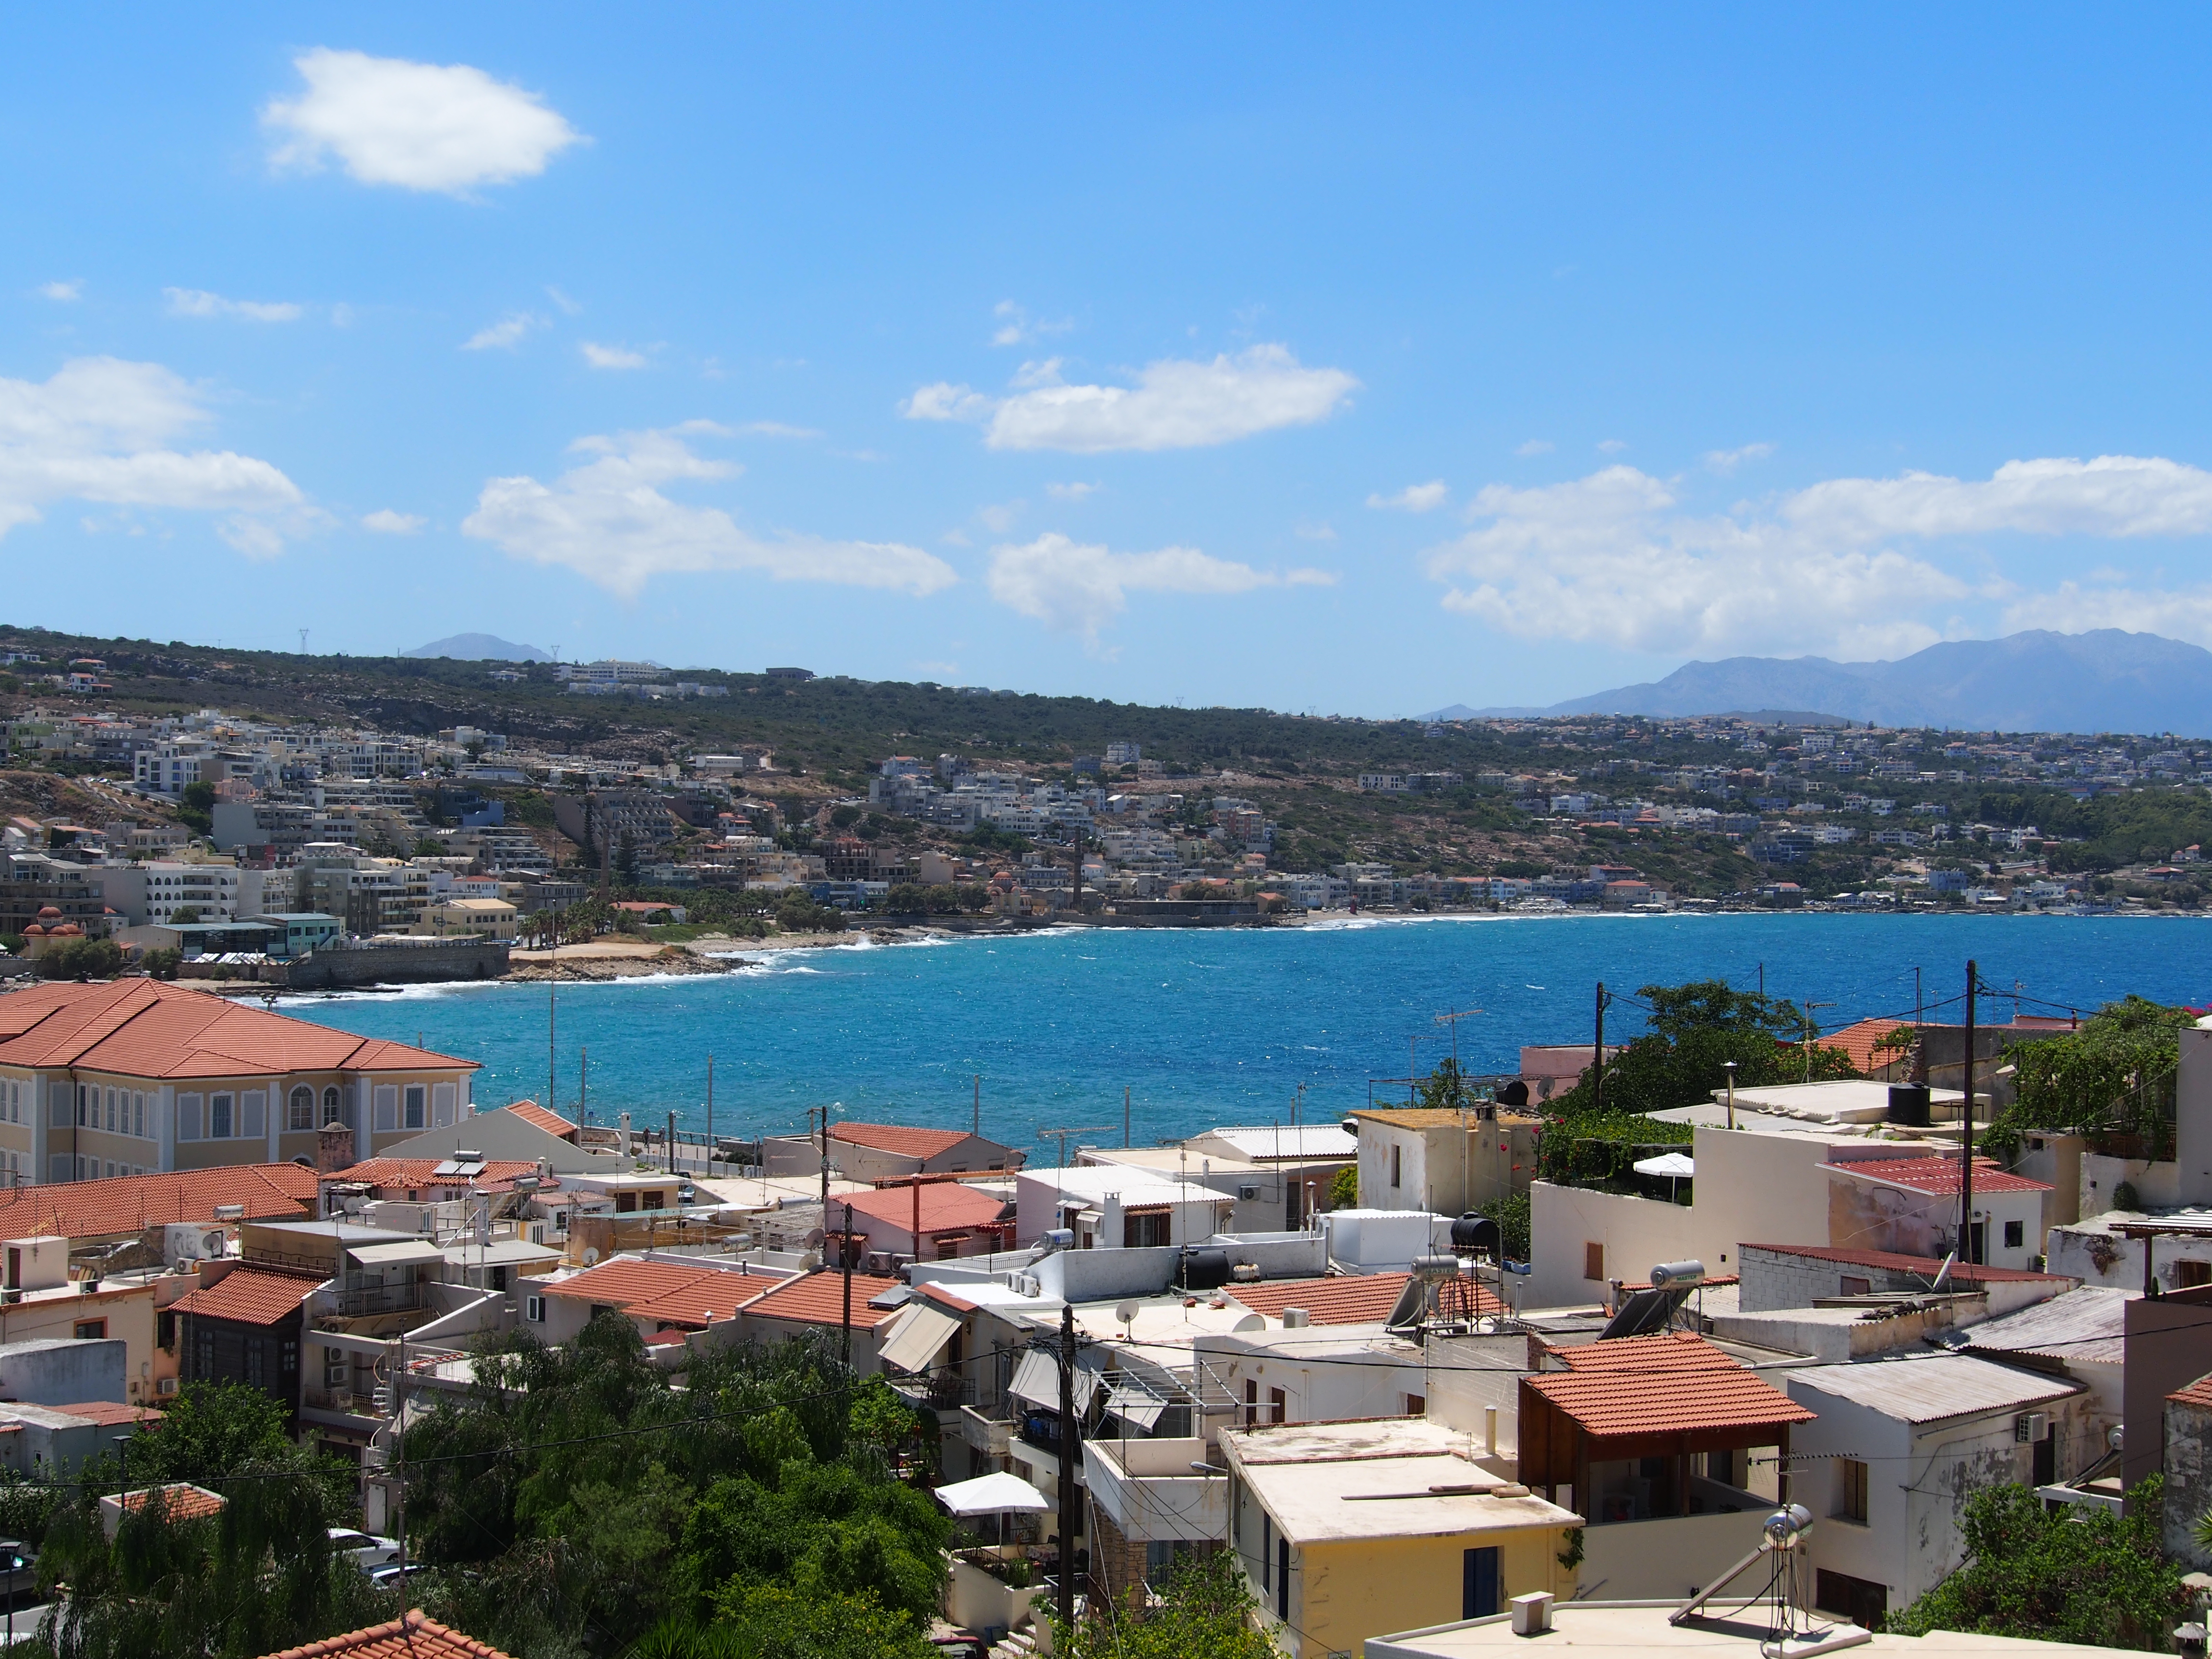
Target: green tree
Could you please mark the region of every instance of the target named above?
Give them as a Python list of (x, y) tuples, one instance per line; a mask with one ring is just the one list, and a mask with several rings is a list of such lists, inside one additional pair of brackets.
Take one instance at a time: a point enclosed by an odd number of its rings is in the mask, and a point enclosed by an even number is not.
[(47, 945), (37, 959), (38, 970), (46, 978), (58, 980), (82, 977), (110, 978), (121, 970), (125, 958), (122, 947), (110, 939), (71, 939)]
[[(2179, 1031), (2193, 1019), (2189, 1012), (2130, 995), (2121, 1001), (2104, 1006), (2072, 1032), (2014, 1045), (2008, 1054), (2016, 1069), (2016, 1100), (1992, 1125), (1988, 1139), (2002, 1147), (2015, 1146), (2027, 1130), (2045, 1128), (2112, 1129), (2168, 1134), (2179, 1069)], [(2165, 1149), (2154, 1148), (2152, 1156), (2171, 1156)]]
[(1498, 1226), (1500, 1250), (1506, 1259), (1525, 1262), (1531, 1258), (1531, 1200), (1526, 1193), (1499, 1196), (1480, 1206), (1479, 1212)]
[(1337, 1171), (1331, 1180), (1328, 1201), (1331, 1209), (1355, 1208), (1358, 1201), (1358, 1169), (1356, 1164), (1346, 1165)]
[(1123, 1606), (1103, 1608), (1103, 1617), (1079, 1620), (1072, 1628), (1054, 1623), (1054, 1651), (1066, 1659), (1279, 1659), (1279, 1650), (1251, 1620), (1256, 1607), (1233, 1550), (1221, 1549), (1203, 1556), (1187, 1556), (1178, 1562), (1156, 1606), (1145, 1607), (1140, 1593), (1133, 1586)]
[(2125, 1516), (2101, 1508), (2063, 1507), (2049, 1514), (2032, 1488), (2014, 1483), (1986, 1489), (1969, 1498), (1960, 1525), (1966, 1553), (1963, 1565), (1887, 1623), (1891, 1632), (1917, 1636), (1937, 1630), (2163, 1652), (2171, 1650), (2171, 1630), (2189, 1618), (2192, 1603), (2179, 1568), (2162, 1548), (2162, 1478), (2154, 1476), (2131, 1488)]
[(201, 781), (187, 785), (182, 793), (177, 816), (180, 822), (198, 833), (207, 834), (212, 828), (212, 808), (217, 799), (213, 785)]
[(170, 914), (171, 925), (185, 926), (197, 924), (203, 919), (198, 907), (189, 904), (179, 907)]

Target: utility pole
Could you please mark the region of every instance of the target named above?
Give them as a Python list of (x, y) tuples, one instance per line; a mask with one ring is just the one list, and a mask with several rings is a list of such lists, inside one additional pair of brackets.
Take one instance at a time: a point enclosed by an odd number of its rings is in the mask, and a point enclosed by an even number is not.
[(1811, 1051), (1814, 1036), (1818, 1034), (1818, 1027), (1812, 1018), (1812, 1010), (1836, 1006), (1833, 1002), (1817, 1002), (1808, 1000), (1802, 1005), (1804, 1022), (1804, 1081), (1810, 1083)]
[(557, 1095), (556, 1091), (557, 1010), (557, 942), (553, 976), (549, 977), (548, 1078), (546, 1107), (549, 1111), (557, 1112)]
[(1131, 1131), (1131, 1090), (1129, 1085), (1125, 1085), (1124, 1113), (1124, 1146), (1126, 1150), (1132, 1146)]
[[(579, 1121), (580, 1127), (588, 1125), (588, 1050), (586, 1046), (580, 1048), (580, 1085)], [(557, 1105), (549, 1108), (557, 1111)]]
[(849, 1369), (851, 1349), (852, 1271), (853, 1210), (848, 1196), (846, 1206), (846, 1227), (841, 1238), (840, 1251), (842, 1270), (842, 1307), (841, 1324), (841, 1362)]
[(1977, 963), (1972, 960), (1967, 963), (1964, 1033), (1965, 1047), (1961, 1152), (1960, 1231), (1957, 1247), (1961, 1259), (1972, 1263), (1979, 1259), (1972, 1248), (1972, 1170), (1976, 1018)]
[(1916, 1013), (1915, 1018), (1916, 1038), (1920, 1035), (1921, 1029), (1924, 1024), (1924, 1018), (1921, 967), (1916, 966), (1913, 970), (1915, 975)]
[(1073, 1530), (1079, 1515), (1079, 1495), (1075, 1475), (1078, 1442), (1074, 1401), (1074, 1382), (1076, 1342), (1073, 1305), (1064, 1303), (1060, 1323), (1060, 1463), (1058, 1495), (1060, 1522), (1060, 1570), (1056, 1589), (1056, 1614), (1062, 1626), (1072, 1629), (1074, 1617), (1074, 1554)]
[[(667, 1112), (667, 1152), (668, 1170), (672, 1176), (678, 1174), (678, 1163), (676, 1113), (672, 1109)], [(828, 1218), (825, 1212), (825, 1224)]]
[(1066, 1148), (1069, 1137), (1087, 1133), (1110, 1133), (1110, 1126), (1081, 1126), (1073, 1127), (1042, 1129), (1037, 1133), (1037, 1139), (1043, 1140), (1057, 1138), (1060, 1145), (1059, 1167), (1066, 1168)]
[(980, 1139), (980, 1095), (981, 1078), (979, 1073), (974, 1076), (974, 1099), (971, 1133)]
[(714, 1133), (714, 1058), (710, 1052), (707, 1057), (706, 1125), (707, 1147), (707, 1161), (711, 1170), (715, 1145)]
[(1601, 1111), (1603, 1105), (1604, 1018), (1607, 999), (1603, 981), (1597, 981), (1595, 997), (1593, 1087), (1593, 1105), (1595, 1109)]

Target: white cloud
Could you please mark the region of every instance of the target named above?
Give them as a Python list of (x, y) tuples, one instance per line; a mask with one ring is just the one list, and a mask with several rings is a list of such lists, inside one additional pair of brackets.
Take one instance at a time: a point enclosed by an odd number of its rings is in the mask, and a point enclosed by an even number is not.
[(261, 112), (262, 124), (278, 141), (270, 160), (279, 167), (315, 171), (333, 154), (349, 175), (360, 183), (454, 194), (540, 173), (552, 156), (584, 138), (538, 96), (467, 65), (436, 65), (316, 47), (294, 60), (307, 88), (296, 99), (271, 100)]
[(1339, 539), (1338, 532), (1326, 521), (1316, 522), (1302, 520), (1293, 528), (1293, 534), (1302, 539), (1323, 542), (1334, 542)]
[(1969, 582), (1888, 543), (2015, 534), (2126, 539), (2212, 534), (2212, 473), (2161, 458), (2111, 457), (2010, 461), (1982, 482), (1914, 472), (1893, 479), (1830, 479), (1754, 507), (1702, 517), (1680, 510), (1672, 486), (1624, 465), (1546, 489), (1485, 489), (1471, 506), (1477, 528), (1428, 556), (1430, 574), (1450, 586), (1443, 603), (1520, 635), (1593, 641), (1672, 654), (1741, 649), (1885, 653), (1934, 642), (1938, 632), (1914, 617), (1934, 602), (1970, 596), (2011, 600), (2010, 625), (2128, 626), (2166, 632), (2212, 615), (2212, 600), (2195, 592), (2138, 592), (2122, 584), (2065, 585), (2055, 593), (2024, 597), (2001, 574)]
[(975, 517), (994, 534), (1005, 534), (1010, 531), (1026, 502), (1018, 499), (1008, 503), (987, 505), (978, 509)]
[(45, 383), (0, 378), (0, 536), (15, 526), (39, 520), (44, 505), (61, 499), (224, 514), (217, 531), (234, 545), (254, 553), (281, 551), (283, 533), (310, 516), (301, 492), (280, 470), (266, 461), (228, 451), (179, 451), (171, 446), (209, 421), (200, 393), (161, 365), (94, 356), (70, 361)]
[(1523, 442), (1516, 447), (1513, 453), (1518, 457), (1531, 458), (1551, 453), (1555, 447), (1551, 441), (1539, 439), (1531, 439)]
[(1774, 453), (1775, 445), (1765, 442), (1757, 442), (1731, 450), (1718, 450), (1709, 452), (1701, 459), (1711, 471), (1724, 476), (1732, 474), (1740, 465), (1746, 461), (1760, 459)]
[(1279, 428), (1316, 422), (1332, 414), (1360, 383), (1341, 369), (1305, 368), (1283, 346), (1268, 343), (1210, 361), (1160, 360), (1139, 371), (1135, 386), (1060, 384), (1057, 359), (1024, 366), (1012, 396), (995, 400), (963, 386), (941, 382), (918, 390), (902, 408), (908, 418), (987, 421), (986, 443), (996, 450), (1056, 449), (1086, 454), (1121, 450), (1154, 451), (1211, 446)]
[(694, 421), (672, 428), (581, 438), (570, 447), (579, 463), (547, 485), (529, 476), (489, 478), (462, 531), (526, 561), (568, 568), (619, 595), (633, 599), (653, 576), (670, 573), (757, 570), (777, 579), (898, 590), (922, 597), (954, 583), (951, 568), (921, 550), (899, 544), (842, 541), (787, 533), (764, 538), (738, 526), (725, 511), (674, 501), (662, 486), (728, 479), (742, 469), (694, 453), (687, 440), (702, 435), (730, 436), (727, 428)]
[(572, 317), (580, 314), (584, 308), (581, 304), (565, 294), (559, 287), (549, 284), (544, 289), (546, 294), (563, 313)]
[(1009, 346), (1031, 343), (1043, 336), (1065, 332), (1073, 326), (1071, 319), (1048, 321), (1033, 319), (1023, 307), (1010, 300), (1000, 302), (993, 312), (999, 323), (993, 334), (992, 343), (1000, 346)]
[(480, 330), (463, 343), (461, 349), (465, 350), (513, 349), (532, 330), (547, 325), (547, 319), (541, 315), (526, 312), (515, 312)]
[(1423, 484), (1409, 486), (1395, 495), (1388, 497), (1374, 493), (1367, 498), (1366, 504), (1370, 508), (1403, 511), (1418, 514), (1425, 513), (1444, 504), (1449, 496), (1449, 489), (1442, 480), (1437, 480)]
[(1079, 501), (1098, 492), (1103, 487), (1097, 483), (1075, 481), (1072, 482), (1049, 482), (1045, 487), (1048, 496), (1058, 500), (1071, 501)]
[(64, 281), (54, 281), (41, 285), (38, 291), (44, 298), (61, 302), (72, 302), (82, 299), (83, 279), (70, 279)]
[(426, 526), (427, 520), (422, 516), (404, 514), (388, 508), (371, 512), (362, 518), (361, 523), (364, 528), (380, 534), (410, 535), (417, 533)]
[(1615, 454), (1626, 449), (1629, 446), (1623, 441), (1613, 439), (1607, 439), (1598, 442), (1595, 447), (1600, 453), (1609, 455)]
[(296, 320), (304, 313), (302, 306), (291, 302), (264, 302), (231, 300), (208, 291), (169, 287), (163, 289), (171, 315), (204, 319), (222, 317), (263, 322), (286, 322)]
[(604, 370), (632, 370), (645, 368), (649, 361), (645, 355), (628, 349), (586, 341), (582, 343), (580, 349), (586, 362), (592, 368)]
[(820, 430), (770, 421), (758, 421), (743, 424), (733, 430), (742, 434), (799, 440), (818, 439), (824, 435)]
[(1028, 544), (994, 548), (988, 576), (988, 590), (997, 601), (1058, 631), (1079, 634), (1095, 646), (1098, 631), (1124, 611), (1130, 592), (1149, 592), (1207, 595), (1234, 595), (1278, 585), (1324, 585), (1336, 580), (1329, 573), (1304, 568), (1280, 574), (1176, 545), (1145, 553), (1116, 553), (1103, 545), (1076, 543), (1063, 534), (1052, 532)]
[(2212, 647), (2212, 586), (2185, 589), (2132, 587), (2122, 580), (2085, 586), (2070, 580), (2061, 583), (2055, 592), (2023, 597), (2006, 608), (2002, 618), (2007, 632), (2038, 628), (2071, 634), (2106, 628), (2154, 634)]

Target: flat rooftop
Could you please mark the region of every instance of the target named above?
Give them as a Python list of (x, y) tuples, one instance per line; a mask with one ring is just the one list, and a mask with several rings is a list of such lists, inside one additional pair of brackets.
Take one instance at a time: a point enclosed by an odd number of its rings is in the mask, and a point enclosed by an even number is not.
[[(1704, 1655), (1715, 1659), (1758, 1659), (1769, 1628), (1757, 1614), (1693, 1619), (1679, 1626), (1668, 1622), (1673, 1605), (1555, 1603), (1550, 1631), (1534, 1638), (1516, 1637), (1510, 1615), (1366, 1639), (1363, 1648), (1367, 1659), (1490, 1659), (1507, 1651), (1524, 1654), (1572, 1647), (1587, 1655), (1619, 1655), (1620, 1659), (1644, 1659), (1655, 1650), (1674, 1656)], [(1865, 1633), (1839, 1622), (1831, 1626), (1832, 1635), (1856, 1637), (1855, 1655), (1924, 1656), (1924, 1659), (1970, 1659), (1980, 1654), (2006, 1659), (2114, 1659), (2123, 1650), (1937, 1631), (1921, 1638)]]

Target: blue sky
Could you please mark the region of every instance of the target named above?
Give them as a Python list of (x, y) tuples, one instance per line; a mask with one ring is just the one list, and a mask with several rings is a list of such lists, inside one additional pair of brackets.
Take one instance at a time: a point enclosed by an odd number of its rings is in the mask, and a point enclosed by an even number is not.
[(767, 665), (1127, 698), (1377, 714), (1554, 700), (1727, 653), (1893, 656), (1939, 639), (2111, 624), (2212, 643), (2207, 370), (2206, 19), (2007, 8), (1775, 14), (1771, 9), (1097, 9), (387, 8), (231, 7), (84, 17), (16, 11), (0, 33), (0, 620), (171, 639), (378, 653), (473, 629), (580, 653), (742, 668)]

